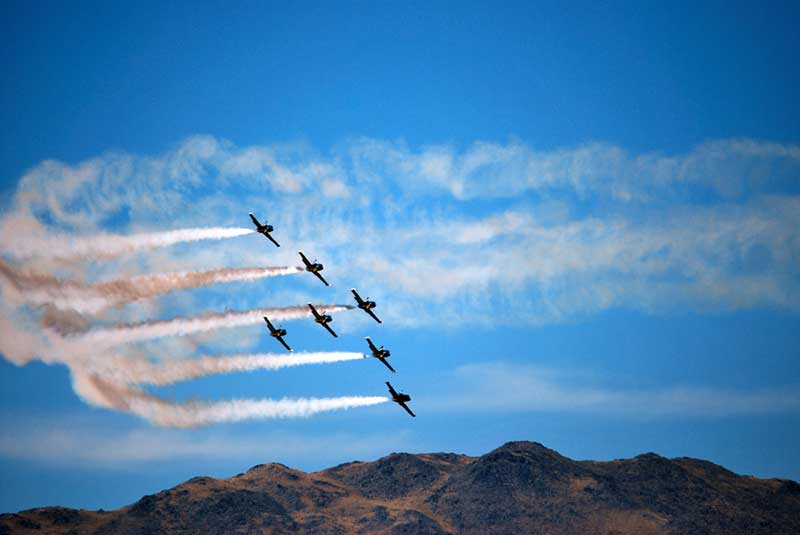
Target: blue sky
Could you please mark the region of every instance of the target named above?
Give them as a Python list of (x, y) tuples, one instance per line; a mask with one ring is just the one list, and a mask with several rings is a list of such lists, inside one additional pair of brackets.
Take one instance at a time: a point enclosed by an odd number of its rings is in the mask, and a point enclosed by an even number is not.
[[(284, 321), (298, 351), (363, 351), (365, 334), (392, 349), (397, 375), (390, 377), (378, 362), (362, 361), (213, 376), (148, 390), (168, 400), (357, 395), (382, 395), (385, 379), (411, 393), (417, 420), (386, 404), (298, 419), (260, 420), (188, 430), (159, 428), (132, 414), (90, 406), (74, 393), (70, 371), (42, 354), (23, 360), (6, 341), (0, 366), (0, 511), (54, 504), (88, 508), (115, 508), (199, 474), (227, 477), (262, 462), (279, 461), (308, 471), (355, 459), (370, 460), (394, 451), (451, 451), (479, 455), (509, 440), (533, 439), (574, 458), (612, 459), (645, 452), (706, 458), (743, 474), (799, 479), (800, 348), (800, 105), (798, 101), (796, 7), (788, 3), (674, 3), (668, 5), (638, 3), (492, 4), (485, 3), (328, 6), (324, 4), (204, 6), (32, 3), (3, 5), (4, 82), (0, 87), (0, 241), (3, 260), (18, 268), (91, 281), (182, 270), (293, 264), (298, 247), (323, 261), (333, 286), (327, 290), (308, 274), (179, 291), (90, 318), (95, 326), (258, 307), (348, 301), (351, 285), (378, 300), (382, 326), (352, 312), (335, 314), (336, 341), (307, 320)], [(258, 236), (183, 244), (105, 261), (60, 263), (46, 258), (18, 258), (20, 243), (39, 238), (29, 216), (59, 235), (148, 232), (205, 226), (246, 226), (248, 210), (270, 219), (283, 246), (280, 251)], [(277, 351), (260, 324), (147, 342), (124, 351), (166, 361), (239, 353)], [(17, 305), (4, 288), (3, 321), (35, 338), (41, 334), (39, 307)]]

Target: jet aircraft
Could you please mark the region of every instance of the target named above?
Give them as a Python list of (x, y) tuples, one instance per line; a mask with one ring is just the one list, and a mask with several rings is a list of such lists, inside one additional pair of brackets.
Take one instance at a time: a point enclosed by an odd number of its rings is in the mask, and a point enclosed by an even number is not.
[(395, 391), (389, 382), (386, 382), (386, 384), (392, 397), (392, 401), (399, 404), (402, 407), (413, 417), (415, 417), (415, 415), (409, 408), (406, 404), (412, 398), (408, 395), (403, 393), (399, 393)]
[(381, 361), (384, 365), (394, 373), (397, 371), (392, 368), (392, 366), (385, 360), (390, 357), (391, 353), (388, 349), (386, 349), (382, 346), (379, 348), (376, 347), (371, 340), (370, 337), (366, 337), (366, 340), (372, 352), (372, 356), (377, 359)]
[(357, 303), (358, 307), (363, 310), (374, 319), (377, 323), (382, 323), (380, 319), (372, 312), (372, 309), (376, 307), (376, 303), (368, 298), (365, 300), (360, 297), (355, 288), (352, 288), (351, 291), (353, 294)]
[(283, 338), (287, 333), (286, 329), (280, 328), (275, 328), (270, 321), (265, 315), (264, 319), (270, 332), (270, 336), (276, 338), (289, 352), (293, 351), (288, 345)]
[(281, 245), (272, 237), (270, 233), (274, 230), (274, 227), (266, 222), (262, 225), (256, 218), (253, 213), (249, 213), (249, 216), (256, 227), (256, 232), (262, 234), (275, 244), (278, 248)]
[(314, 321), (318, 323), (323, 327), (333, 336), (338, 338), (338, 336), (332, 329), (328, 324), (333, 321), (332, 316), (325, 314), (320, 314), (311, 303), (308, 304), (314, 316)]
[(315, 261), (313, 263), (309, 261), (302, 251), (298, 251), (305, 266), (305, 270), (312, 273), (322, 281), (326, 286), (331, 286), (323, 277), (319, 272), (323, 270), (324, 268), (322, 264)]

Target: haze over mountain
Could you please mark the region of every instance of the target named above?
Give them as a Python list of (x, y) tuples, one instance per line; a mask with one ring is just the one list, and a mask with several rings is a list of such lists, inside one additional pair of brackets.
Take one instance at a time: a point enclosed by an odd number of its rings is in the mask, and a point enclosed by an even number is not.
[(651, 452), (628, 459), (604, 462), (574, 461), (535, 442), (510, 442), (478, 458), (449, 453), (413, 454), (395, 453), (373, 462), (352, 462), (310, 474), (278, 464), (259, 465), (228, 479), (198, 477), (114, 511), (90, 511), (51, 507), (0, 515), (0, 533), (119, 534), (259, 533), (268, 534), (308, 533), (321, 534), (367, 533), (372, 534), (516, 534), (520, 533), (667, 534), (800, 534), (800, 484), (789, 480), (756, 478), (736, 474), (710, 462), (686, 457), (668, 459)]

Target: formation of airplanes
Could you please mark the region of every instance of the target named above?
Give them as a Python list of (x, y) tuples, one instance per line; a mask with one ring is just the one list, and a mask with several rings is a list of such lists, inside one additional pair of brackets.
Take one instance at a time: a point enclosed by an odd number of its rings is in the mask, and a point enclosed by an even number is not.
[[(396, 373), (395, 369), (386, 360), (391, 356), (391, 352), (383, 346), (376, 347), (368, 335), (366, 341), (371, 352), (371, 356), (386, 366), (391, 372)], [(372, 310), (378, 305), (368, 297), (363, 300), (354, 287), (351, 291), (356, 302), (357, 308), (361, 309), (379, 324), (383, 323)], [(329, 324), (334, 320), (331, 315), (319, 312), (312, 303), (308, 303), (313, 319), (334, 337), (339, 337)], [(312, 273), (326, 286), (331, 286), (328, 282), (320, 273), (325, 267), (317, 261), (311, 262), (302, 251), (298, 251), (304, 266), (305, 271)], [(293, 351), (284, 339), (287, 334), (287, 330), (273, 325), (267, 316), (263, 317), (269, 331), (270, 336), (274, 338), (289, 352)], [(386, 384), (391, 396), (391, 400), (401, 406), (412, 417), (416, 416), (406, 404), (412, 400), (410, 396), (404, 393), (396, 391), (387, 380)], [(256, 228), (256, 232), (262, 234), (276, 246), (281, 247), (271, 234), (274, 230), (273, 226), (267, 223), (261, 224), (252, 212), (248, 214)]]

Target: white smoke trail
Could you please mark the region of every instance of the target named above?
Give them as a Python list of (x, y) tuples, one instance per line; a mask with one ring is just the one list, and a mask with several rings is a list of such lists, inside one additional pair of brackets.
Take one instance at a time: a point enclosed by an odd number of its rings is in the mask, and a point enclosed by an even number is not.
[(321, 412), (368, 406), (387, 402), (388, 398), (381, 396), (352, 396), (325, 398), (242, 399), (217, 402), (195, 401), (179, 403), (169, 402), (133, 387), (112, 382), (98, 377), (79, 369), (73, 368), (73, 384), (76, 392), (89, 403), (107, 408), (111, 408), (135, 414), (156, 425), (164, 427), (185, 428), (205, 426), (216, 423), (235, 422), (258, 419), (276, 419), (308, 417)]
[(85, 367), (95, 374), (116, 382), (131, 384), (147, 384), (159, 386), (169, 385), (178, 382), (211, 375), (258, 370), (258, 369), (271, 370), (304, 365), (343, 362), (367, 358), (364, 354), (355, 352), (308, 352), (310, 353), (233, 355), (227, 356), (208, 356), (190, 360), (166, 361), (155, 363), (145, 359), (135, 359), (123, 357), (105, 357), (84, 363)]
[(106, 308), (153, 297), (172, 291), (199, 287), (222, 283), (257, 280), (262, 278), (300, 273), (304, 270), (299, 267), (226, 268), (201, 271), (169, 273), (140, 276), (92, 284), (71, 280), (63, 280), (48, 275), (18, 270), (0, 260), (0, 279), (6, 296), (18, 302), (55, 306), (60, 309), (71, 309), (83, 314), (96, 314)]
[[(41, 330), (38, 336), (20, 331), (12, 319), (0, 316), (0, 351), (13, 362), (21, 365), (35, 358), (53, 364), (58, 363), (65, 364), (72, 371), (74, 391), (89, 404), (138, 415), (154, 425), (182, 428), (248, 420), (307, 417), (320, 412), (367, 406), (385, 402), (388, 398), (352, 396), (331, 398), (267, 399), (247, 399), (216, 402), (196, 401), (181, 403), (170, 402), (143, 391), (130, 383), (162, 385), (211, 374), (258, 369), (277, 369), (289, 366), (360, 359), (365, 357), (361, 354), (340, 352), (287, 355), (264, 354), (201, 358), (193, 361), (179, 361), (154, 364), (143, 359), (126, 361), (123, 357), (106, 356), (99, 344), (76, 337), (65, 338), (48, 329)], [(234, 322), (241, 321), (242, 314), (267, 312), (277, 317), (274, 309), (238, 313)], [(344, 307), (319, 305), (318, 310), (326, 312)], [(303, 307), (289, 307), (289, 311)]]
[[(168, 320), (152, 321), (133, 324), (124, 324), (109, 328), (92, 330), (84, 335), (73, 337), (71, 341), (83, 344), (88, 344), (95, 348), (107, 348), (125, 344), (171, 336), (182, 336), (222, 328), (249, 325), (263, 322), (263, 317), (267, 316), (278, 321), (313, 316), (308, 306), (291, 306), (289, 307), (254, 309), (240, 312), (210, 313), (202, 316), (188, 317), (180, 317)], [(320, 304), (315, 306), (319, 313), (331, 313), (356, 308), (349, 305), (326, 305)]]
[(58, 363), (66, 365), (72, 372), (74, 390), (83, 400), (92, 405), (135, 414), (156, 425), (167, 427), (195, 427), (225, 422), (237, 422), (245, 420), (307, 417), (320, 412), (374, 405), (388, 400), (384, 397), (368, 397), (356, 396), (329, 398), (270, 399), (256, 400), (247, 399), (218, 402), (195, 401), (183, 403), (170, 402), (143, 391), (131, 384), (149, 384), (161, 386), (209, 375), (259, 369), (275, 370), (286, 367), (310, 364), (339, 362), (362, 359), (366, 356), (355, 352), (305, 353), (289, 355), (263, 354), (205, 357), (195, 360), (152, 363), (143, 359), (127, 359), (121, 356), (99, 355), (94, 348), (67, 345), (65, 340), (50, 331), (48, 340), (22, 340), (23, 348), (15, 347), (9, 339), (0, 339), (0, 350), (15, 363), (23, 364), (34, 358), (53, 364)]
[(69, 235), (38, 234), (16, 235), (8, 237), (2, 242), (3, 252), (17, 258), (47, 258), (62, 259), (81, 258), (104, 259), (145, 250), (187, 242), (203, 240), (215, 240), (232, 238), (254, 233), (254, 229), (240, 228), (211, 227), (213, 228), (193, 228), (162, 232), (121, 235), (102, 234), (91, 236), (77, 237)]
[[(388, 398), (352, 396), (325, 398), (244, 399), (215, 402), (208, 401), (170, 402), (142, 390), (136, 384), (164, 385), (208, 375), (258, 369), (276, 369), (304, 364), (335, 362), (365, 358), (361, 353), (316, 353), (288, 355), (259, 354), (201, 358), (196, 360), (152, 363), (144, 359), (127, 359), (106, 354), (109, 347), (166, 336), (185, 335), (220, 328), (260, 323), (264, 315), (280, 320), (311, 316), (310, 310), (304, 306), (260, 309), (121, 325), (66, 338), (50, 328), (41, 329), (39, 333), (28, 333), (21, 328), (30, 322), (30, 311), (5, 297), (12, 294), (23, 303), (45, 304), (50, 323), (64, 324), (63, 314), (93, 313), (112, 305), (153, 296), (174, 289), (299, 272), (298, 268), (270, 268), (163, 274), (90, 285), (74, 281), (62, 281), (49, 275), (18, 272), (2, 263), (0, 273), (4, 298), (0, 303), (0, 351), (13, 362), (21, 365), (35, 359), (50, 363), (62, 363), (72, 371), (74, 391), (90, 404), (135, 414), (156, 425), (182, 428), (245, 420), (308, 417), (316, 413), (384, 403)], [(28, 236), (3, 240), (1, 252), (17, 258), (86, 259), (96, 260), (182, 242), (233, 237), (252, 233), (250, 229), (187, 229), (171, 232), (125, 236), (104, 235), (79, 238), (48, 235)], [(347, 305), (317, 305), (320, 314), (355, 308)], [(83, 322), (70, 321), (74, 328), (82, 328)]]
[(198, 427), (218, 423), (262, 419), (279, 419), (308, 417), (321, 412), (339, 410), (374, 405), (386, 402), (388, 398), (381, 396), (348, 396), (329, 398), (284, 398), (279, 400), (267, 399), (243, 399), (220, 402), (200, 402), (178, 403), (156, 402), (135, 397), (129, 404), (132, 412), (159, 426), (181, 428)]

